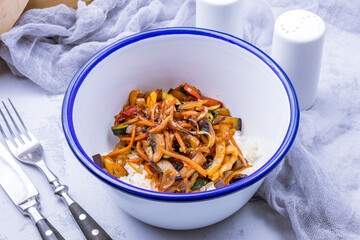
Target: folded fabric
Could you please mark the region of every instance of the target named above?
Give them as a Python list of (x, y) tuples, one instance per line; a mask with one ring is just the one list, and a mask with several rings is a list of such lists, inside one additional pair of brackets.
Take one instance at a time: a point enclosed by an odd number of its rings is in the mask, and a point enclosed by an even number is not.
[(77, 11), (64, 5), (60, 5), (45, 9), (35, 9), (25, 12), (11, 31), (2, 35), (3, 42), (0, 49), (0, 55), (8, 64), (14, 74), (26, 77), (50, 92), (60, 93), (64, 92), (75, 73), (93, 54), (112, 42), (134, 33), (158, 27), (188, 25), (194, 21), (194, 1), (175, 0), (171, 1), (161, 0), (124, 0), (120, 1), (114, 0), (96, 0), (87, 6), (84, 2), (79, 1)]

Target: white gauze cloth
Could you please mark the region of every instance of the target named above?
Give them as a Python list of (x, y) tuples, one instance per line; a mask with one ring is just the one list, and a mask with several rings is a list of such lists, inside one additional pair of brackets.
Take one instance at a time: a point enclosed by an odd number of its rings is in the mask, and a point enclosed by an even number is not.
[[(117, 40), (138, 32), (161, 27), (184, 26), (195, 26), (195, 0), (95, 0), (88, 6), (83, 2), (79, 0), (77, 11), (64, 5), (59, 5), (55, 7), (44, 9), (35, 9), (25, 12), (12, 29), (1, 36), (3, 41), (0, 45), (0, 55), (8, 64), (12, 72), (17, 75), (26, 77), (50, 92), (59, 93), (65, 92), (70, 81), (80, 67), (94, 54), (104, 47)], [(254, 24), (252, 40), (265, 47), (270, 47), (272, 29), (268, 27), (264, 33), (263, 29), (264, 23)], [(248, 16), (248, 21), (266, 20), (271, 25), (273, 18), (269, 8), (264, 8), (267, 14), (262, 11)], [(249, 13), (255, 8), (253, 4), (249, 4)]]
[[(355, 1), (315, 0), (246, 0), (244, 5), (245, 17), (244, 39), (254, 44), (269, 53), (270, 51), (274, 19), (284, 11), (301, 8), (309, 10), (321, 16), (327, 24), (327, 29), (323, 63), (318, 92), (318, 98), (312, 109), (302, 113), (297, 138), (282, 164), (267, 176), (259, 192), (262, 197), (267, 200), (270, 206), (284, 216), (289, 217), (296, 235), (300, 239), (360, 239), (360, 193), (360, 149), (357, 144), (360, 137), (360, 26), (358, 14), (360, 10), (360, 3)], [(134, 33), (158, 27), (175, 26), (195, 26), (195, 0), (134, 0), (130, 1), (96, 0), (88, 6), (80, 1), (78, 11), (70, 9), (63, 5), (41, 10), (31, 10), (25, 13), (11, 31), (2, 35), (3, 42), (0, 46), (0, 55), (8, 64), (14, 73), (28, 78), (48, 91), (59, 93), (64, 92), (72, 77), (85, 61), (99, 50), (110, 43)]]

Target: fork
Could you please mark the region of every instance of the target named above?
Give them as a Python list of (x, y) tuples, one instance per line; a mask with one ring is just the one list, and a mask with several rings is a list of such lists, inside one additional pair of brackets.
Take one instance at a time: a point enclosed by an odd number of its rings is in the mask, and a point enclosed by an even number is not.
[[(59, 196), (68, 207), (71, 213), (87, 240), (108, 240), (112, 239), (98, 223), (76, 202), (68, 195), (68, 186), (61, 184), (55, 174), (50, 171), (44, 160), (44, 150), (42, 146), (39, 142), (28, 129), (24, 123), (10, 99), (8, 98), (11, 108), (6, 105), (3, 100), (2, 103), (7, 113), (7, 117), (0, 107), (0, 113), (4, 121), (8, 131), (7, 132), (1, 131), (1, 133), (9, 149), (16, 159), (24, 163), (36, 166), (41, 170), (54, 190), (55, 195)], [(12, 114), (9, 109), (12, 109)]]

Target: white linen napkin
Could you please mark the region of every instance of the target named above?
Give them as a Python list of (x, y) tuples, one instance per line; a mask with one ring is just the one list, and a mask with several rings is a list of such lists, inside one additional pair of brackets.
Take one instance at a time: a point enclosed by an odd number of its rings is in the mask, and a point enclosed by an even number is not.
[[(359, 15), (360, 3), (355, 1), (313, 0), (296, 1), (286, 0), (246, 0), (244, 8), (245, 14), (244, 39), (254, 44), (269, 53), (271, 44), (274, 19), (284, 11), (301, 8), (317, 13), (324, 19), (327, 25), (323, 64), (320, 80), (317, 100), (311, 110), (301, 113), (299, 132), (291, 149), (282, 163), (267, 176), (259, 192), (272, 208), (290, 219), (296, 235), (300, 239), (360, 239), (360, 199), (360, 148), (358, 143), (360, 136), (360, 21)], [(160, 27), (173, 26), (195, 26), (195, 0), (96, 0), (87, 7), (81, 0), (77, 11), (62, 5), (40, 10), (34, 9), (25, 13), (11, 31), (2, 35), (3, 41), (0, 45), (0, 56), (7, 62), (14, 74), (25, 76), (48, 91), (56, 93), (63, 93), (76, 72), (93, 54), (112, 42), (137, 32)]]

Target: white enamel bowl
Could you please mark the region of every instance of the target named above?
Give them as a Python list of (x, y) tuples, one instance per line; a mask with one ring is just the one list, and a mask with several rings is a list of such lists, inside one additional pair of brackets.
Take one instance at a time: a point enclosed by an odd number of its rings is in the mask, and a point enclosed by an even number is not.
[[(132, 216), (148, 224), (169, 229), (190, 229), (204, 227), (223, 220), (241, 208), (257, 190), (265, 177), (282, 159), (290, 147), (296, 135), (299, 119), (298, 105), (294, 91), (289, 80), (276, 63), (260, 50), (246, 42), (226, 34), (203, 29), (189, 28), (166, 28), (140, 33), (113, 43), (96, 54), (80, 69), (71, 82), (64, 99), (62, 116), (64, 132), (71, 148), (82, 164), (109, 189), (109, 199), (114, 199), (122, 209)], [(243, 134), (253, 139), (258, 143), (261, 154), (259, 161), (264, 163), (259, 169), (248, 177), (226, 187), (206, 192), (182, 194), (172, 194), (149, 191), (126, 184), (102, 171), (91, 161), (91, 156), (97, 153), (105, 154), (111, 151), (119, 139), (113, 136), (110, 128), (113, 122), (113, 118), (127, 101), (129, 92), (134, 89), (145, 91), (160, 88), (167, 90), (186, 82), (199, 88), (204, 95), (220, 99), (230, 110), (233, 116), (241, 117), (243, 121)]]

